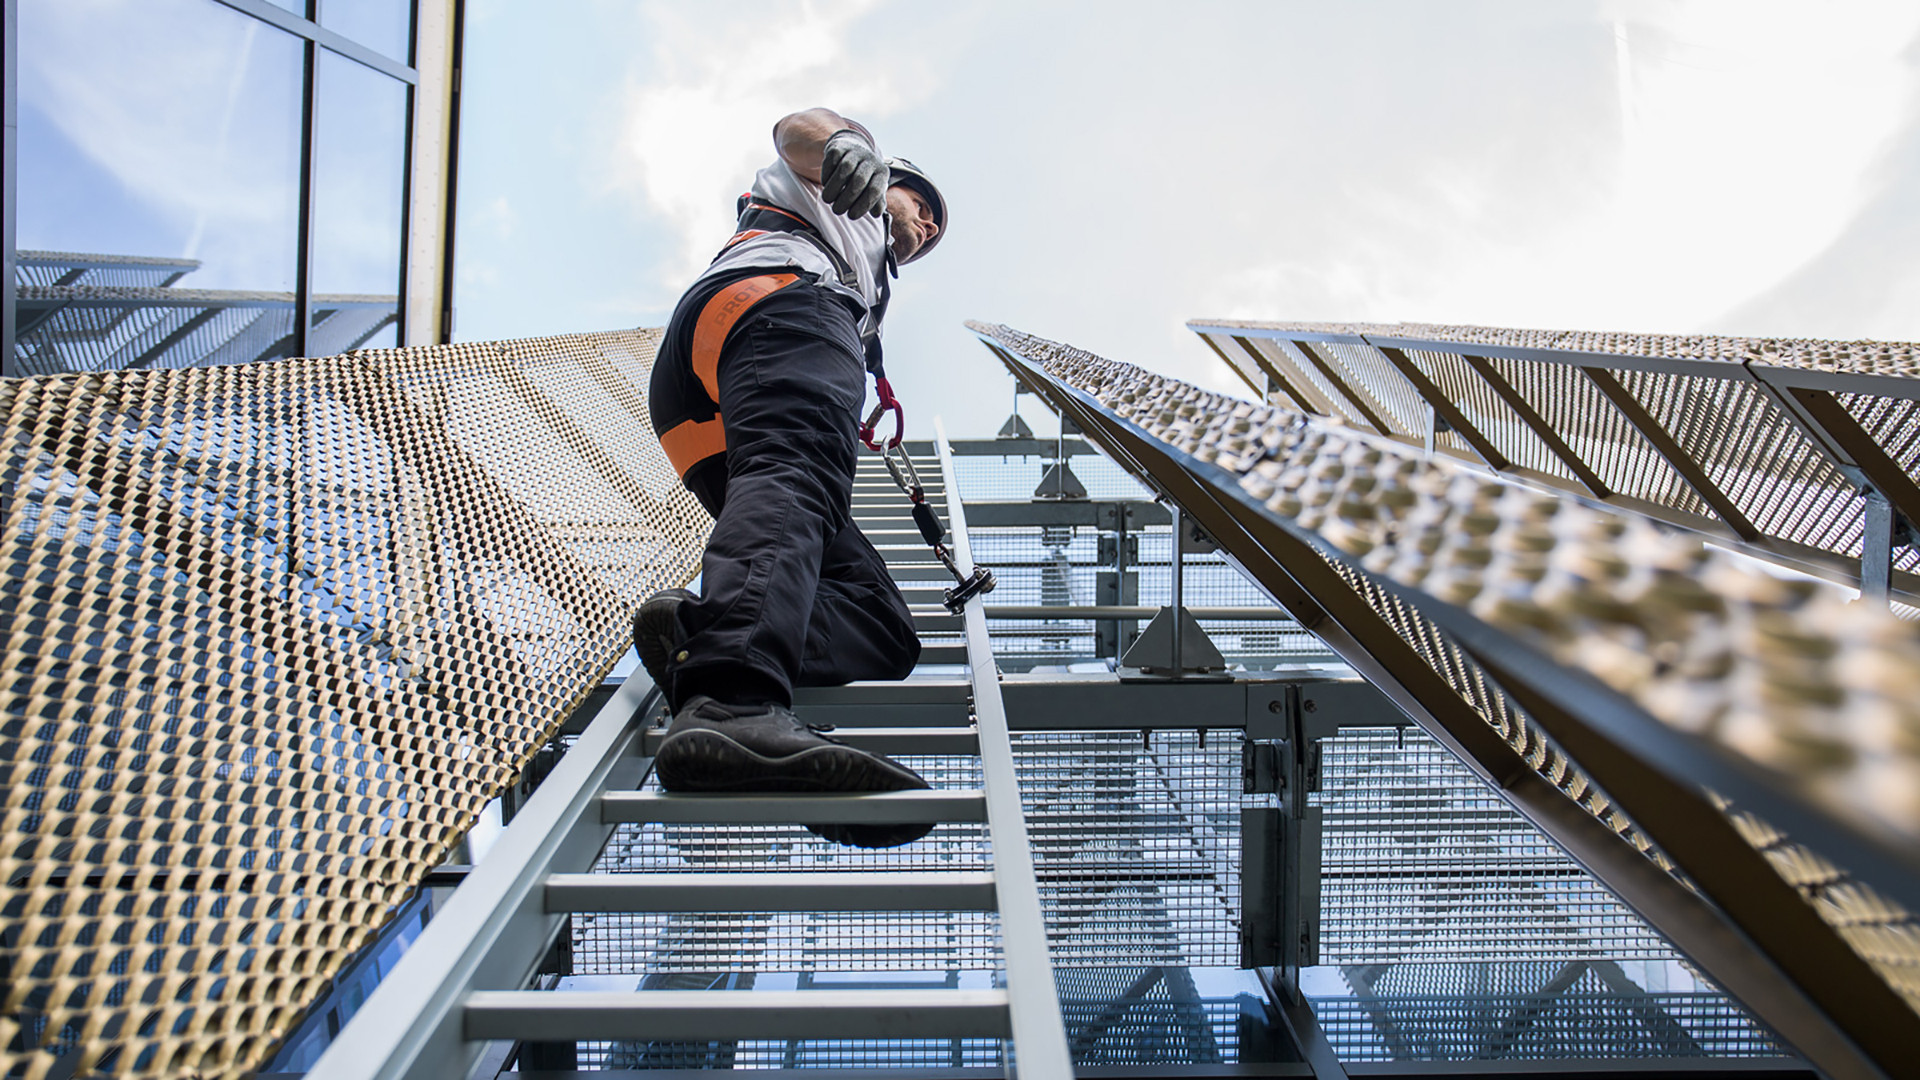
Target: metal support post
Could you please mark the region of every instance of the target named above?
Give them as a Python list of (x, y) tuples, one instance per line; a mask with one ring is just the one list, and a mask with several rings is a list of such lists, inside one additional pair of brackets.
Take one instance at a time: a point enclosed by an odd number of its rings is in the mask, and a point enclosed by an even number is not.
[(1861, 568), (1861, 597), (1883, 606), (1890, 602), (1894, 552), (1912, 542), (1907, 525), (1885, 496), (1869, 488), (1863, 492), (1864, 505)]
[[(1096, 593), (1098, 606), (1112, 605), (1122, 609), (1138, 605), (1139, 597), (1132, 567), (1137, 560), (1137, 540), (1131, 529), (1135, 512), (1133, 503), (1109, 503), (1103, 520), (1111, 522), (1111, 535), (1101, 535), (1098, 546), (1098, 561), (1107, 568), (1099, 571), (1096, 578)], [(1137, 634), (1138, 623), (1118, 614), (1104, 617), (1092, 616), (1098, 619), (1098, 655), (1119, 662)], [(995, 611), (989, 611), (989, 617), (995, 617)]]
[(1168, 504), (1171, 517), (1171, 540), (1170, 569), (1171, 593), (1170, 604), (1173, 615), (1170, 625), (1172, 646), (1172, 675), (1177, 678), (1185, 673), (1183, 648), (1183, 571), (1184, 557), (1182, 537), (1185, 520), (1178, 503), (1170, 500)]

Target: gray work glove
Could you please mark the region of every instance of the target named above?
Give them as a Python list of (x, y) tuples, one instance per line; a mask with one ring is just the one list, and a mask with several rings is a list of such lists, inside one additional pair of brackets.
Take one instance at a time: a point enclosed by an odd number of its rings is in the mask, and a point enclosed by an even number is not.
[(823, 188), (822, 195), (835, 213), (856, 220), (864, 216), (879, 217), (884, 208), (889, 170), (871, 145), (858, 133), (850, 129), (843, 129), (831, 135), (825, 144), (821, 172)]

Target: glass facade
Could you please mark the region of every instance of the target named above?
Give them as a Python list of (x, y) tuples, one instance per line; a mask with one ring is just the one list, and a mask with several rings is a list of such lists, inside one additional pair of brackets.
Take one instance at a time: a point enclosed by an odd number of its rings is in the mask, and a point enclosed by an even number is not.
[(418, 3), (408, 0), (7, 0), (18, 30), (9, 36), (9, 113), (18, 116), (17, 142), (5, 165), (12, 230), (6, 376), (229, 364), (397, 345), (404, 341), (406, 214)]

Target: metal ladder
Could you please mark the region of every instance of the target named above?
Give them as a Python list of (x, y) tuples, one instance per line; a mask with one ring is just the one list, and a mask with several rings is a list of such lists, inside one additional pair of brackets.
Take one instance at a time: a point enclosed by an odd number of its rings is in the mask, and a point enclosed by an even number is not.
[[(912, 524), (909, 505), (876, 456), (862, 456), (855, 480), (852, 511), (902, 587), (924, 636), (922, 665), (966, 664), (966, 679), (861, 684), (795, 695), (798, 714), (831, 709), (841, 741), (888, 754), (979, 754), (984, 787), (978, 791), (913, 791), (863, 795), (678, 795), (638, 790), (662, 728), (648, 726), (663, 710), (644, 671), (628, 678), (527, 802), (496, 843), (308, 1074), (315, 1079), (466, 1076), (481, 1064), (490, 1042), (1009, 1038), (1008, 1066), (1024, 1077), (1063, 1080), (1072, 1074), (1000, 685), (980, 597), (956, 617), (939, 606), (948, 578)], [(574, 912), (998, 911), (1005, 977), (995, 989), (561, 992), (525, 989)], [(985, 822), (991, 851), (991, 871), (907, 872), (585, 874), (620, 823), (785, 824), (814, 823)], [(936, 420), (938, 460), (915, 459), (916, 470), (941, 477), (926, 495), (949, 523), (957, 562), (968, 572), (973, 560), (947, 439)], [(960, 709), (970, 709), (972, 727), (950, 726)], [(881, 723), (847, 727), (846, 720), (865, 714)]]

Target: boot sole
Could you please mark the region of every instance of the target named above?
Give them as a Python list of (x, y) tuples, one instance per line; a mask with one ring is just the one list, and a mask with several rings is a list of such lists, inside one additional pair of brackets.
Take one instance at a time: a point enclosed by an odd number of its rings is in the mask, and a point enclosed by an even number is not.
[(677, 614), (678, 605), (695, 597), (689, 590), (669, 590), (641, 605), (634, 618), (634, 644), (643, 666), (658, 687), (665, 688), (668, 668), (673, 654), (684, 642)]
[[(852, 747), (825, 745), (780, 758), (767, 757), (723, 734), (708, 730), (693, 730), (669, 736), (657, 750), (654, 766), (663, 788), (671, 792), (714, 793), (779, 792), (806, 793), (856, 793), (924, 789), (929, 785), (910, 771)], [(833, 842), (867, 848), (893, 847), (916, 840), (932, 831), (931, 823), (880, 825), (852, 824), (805, 825), (809, 830)]]

